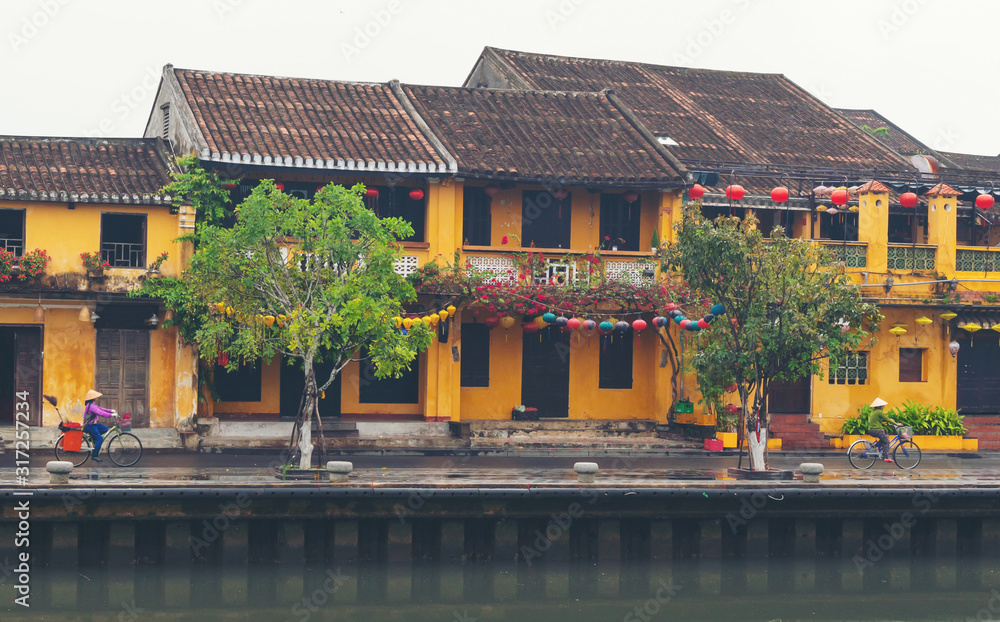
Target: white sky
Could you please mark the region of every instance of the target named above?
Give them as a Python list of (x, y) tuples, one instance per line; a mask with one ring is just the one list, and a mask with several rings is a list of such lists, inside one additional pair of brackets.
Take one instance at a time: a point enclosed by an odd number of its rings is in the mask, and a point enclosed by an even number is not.
[(1000, 154), (1000, 129), (995, 113), (1000, 87), (993, 26), (1000, 21), (1000, 2), (989, 0), (667, 0), (616, 1), (596, 0), (282, 0), (0, 0), (0, 134), (71, 136), (141, 136), (162, 66), (345, 80), (385, 81), (394, 77), (409, 83), (460, 85), (485, 45), (537, 52), (731, 70), (782, 73), (834, 107), (874, 108), (935, 149), (992, 155)]

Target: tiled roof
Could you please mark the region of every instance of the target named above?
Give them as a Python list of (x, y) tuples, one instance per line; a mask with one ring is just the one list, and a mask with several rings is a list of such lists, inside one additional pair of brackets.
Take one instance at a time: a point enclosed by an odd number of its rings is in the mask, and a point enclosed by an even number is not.
[(58, 202), (78, 202), (156, 205), (171, 203), (170, 196), (160, 194), (160, 189), (171, 181), (172, 157), (165, 142), (158, 139), (109, 139), (0, 136), (0, 199)]
[(457, 160), (459, 172), (464, 175), (524, 181), (533, 180), (559, 180), (593, 184), (664, 183), (679, 182), (684, 169), (648, 131), (644, 136), (641, 125), (611, 93), (546, 92), (405, 85), (402, 89), (417, 111)]
[(1000, 173), (1000, 156), (987, 156), (949, 152), (940, 152), (957, 167), (963, 170)]
[(867, 192), (876, 193), (889, 193), (893, 191), (884, 184), (876, 180), (872, 180), (859, 187), (858, 194)]
[(944, 183), (938, 183), (926, 192), (926, 195), (949, 196), (959, 196), (963, 193)]
[(448, 155), (439, 153), (396, 98), (388, 84), (356, 83), (174, 69), (174, 74), (193, 114), (203, 139), (200, 158), (254, 164), (336, 169), (403, 170), (410, 172), (443, 172), (449, 169)]
[(926, 145), (922, 143), (874, 110), (848, 109), (839, 109), (837, 110), (859, 128), (865, 125), (874, 130), (885, 127), (889, 137), (879, 136), (873, 136), (891, 149), (902, 155), (927, 154), (933, 151)]
[(575, 58), (527, 53), (486, 47), (481, 58), (508, 79), (510, 87), (555, 90), (599, 90), (612, 87), (622, 99), (657, 136), (668, 136), (679, 144), (670, 151), (683, 160), (745, 162), (856, 169), (909, 170), (909, 165), (833, 110), (781, 75), (692, 69), (633, 62)]

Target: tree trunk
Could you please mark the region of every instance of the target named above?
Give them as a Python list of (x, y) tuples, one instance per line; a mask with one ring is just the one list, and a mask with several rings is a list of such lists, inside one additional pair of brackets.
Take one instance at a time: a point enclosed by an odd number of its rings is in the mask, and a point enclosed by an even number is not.
[(759, 433), (759, 439), (757, 430), (747, 430), (748, 452), (750, 467), (751, 471), (763, 471), (767, 469), (765, 449), (766, 450), (768, 432), (766, 428), (762, 428)]
[(317, 395), (315, 373), (310, 360), (305, 366), (305, 385), (304, 389), (305, 395), (299, 415), (302, 421), (299, 444), (300, 456), (299, 469), (310, 469), (312, 465), (313, 444), (311, 435), (312, 417), (317, 407)]

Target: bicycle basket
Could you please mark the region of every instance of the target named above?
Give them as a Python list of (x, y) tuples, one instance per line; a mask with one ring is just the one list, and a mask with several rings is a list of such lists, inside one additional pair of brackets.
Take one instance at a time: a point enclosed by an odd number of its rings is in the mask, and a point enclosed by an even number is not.
[(912, 439), (913, 435), (912, 427), (908, 426), (901, 426), (897, 428), (897, 435), (902, 439)]
[(68, 430), (63, 434), (62, 449), (67, 452), (80, 452), (81, 450), (82, 438), (83, 434), (82, 430)]
[(123, 432), (128, 432), (132, 430), (132, 421), (129, 414), (126, 414), (119, 422), (120, 427)]

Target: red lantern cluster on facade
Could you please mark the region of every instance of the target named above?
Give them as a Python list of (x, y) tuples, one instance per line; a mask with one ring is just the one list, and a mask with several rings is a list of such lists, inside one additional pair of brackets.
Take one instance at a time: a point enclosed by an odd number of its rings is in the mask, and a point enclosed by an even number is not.
[(780, 186), (776, 187), (772, 190), (770, 195), (773, 202), (778, 203), (783, 203), (787, 201), (789, 197), (789, 192), (788, 187)]
[(830, 198), (831, 202), (835, 205), (841, 206), (845, 205), (848, 201), (849, 197), (848, 191), (844, 188), (838, 188), (831, 193)]
[(745, 195), (745, 190), (742, 186), (734, 184), (726, 187), (725, 191), (725, 195), (727, 199), (734, 201), (738, 201), (742, 199)]
[(694, 186), (689, 189), (688, 192), (689, 199), (693, 200), (697, 200), (703, 197), (705, 192), (705, 188), (699, 184), (694, 184)]
[(985, 210), (989, 209), (993, 206), (995, 201), (993, 196), (990, 194), (981, 194), (976, 197), (975, 204), (977, 208)]
[(916, 194), (912, 192), (907, 192), (902, 194), (901, 194), (899, 199), (902, 207), (907, 208), (913, 208), (917, 206), (918, 198)]

